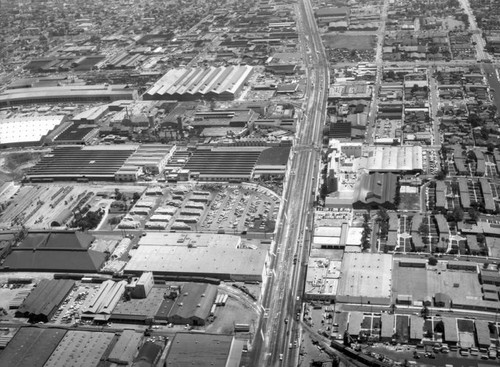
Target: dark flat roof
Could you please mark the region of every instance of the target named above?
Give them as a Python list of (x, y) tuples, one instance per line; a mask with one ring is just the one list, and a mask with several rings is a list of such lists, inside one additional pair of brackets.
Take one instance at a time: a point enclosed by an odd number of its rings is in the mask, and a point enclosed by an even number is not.
[(94, 241), (95, 237), (86, 233), (80, 232), (30, 232), (25, 238), (18, 248), (30, 248), (28, 249), (37, 248), (37, 249), (44, 248), (51, 248), (53, 249), (58, 248), (83, 250), (89, 248), (90, 244)]
[(257, 162), (257, 165), (286, 165), (288, 160), (291, 147), (273, 147), (263, 151), (260, 156)]
[(81, 141), (93, 130), (97, 128), (96, 126), (84, 126), (80, 127), (74, 123), (70, 125), (53, 140), (57, 142), (72, 141)]
[(107, 256), (103, 253), (92, 250), (84, 251), (62, 250), (39, 250), (35, 251), (23, 250), (15, 250), (4, 260), (3, 269), (9, 268), (10, 270), (27, 271), (46, 271), (55, 272), (59, 271), (68, 272), (82, 272), (93, 273), (99, 271)]

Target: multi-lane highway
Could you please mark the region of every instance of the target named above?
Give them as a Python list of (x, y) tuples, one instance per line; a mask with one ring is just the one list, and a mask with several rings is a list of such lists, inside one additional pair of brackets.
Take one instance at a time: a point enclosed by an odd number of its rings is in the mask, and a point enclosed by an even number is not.
[(263, 315), (257, 328), (252, 358), (253, 366), (295, 366), (299, 357), (299, 346), (301, 334), (300, 316), (305, 267), (309, 253), (309, 230), (312, 226), (312, 206), (315, 196), (315, 178), (319, 172), (320, 150), (322, 129), (325, 121), (327, 93), (329, 82), (329, 71), (323, 46), (315, 21), (310, 0), (301, 0), (298, 7), (297, 25), (299, 29), (307, 79), (303, 110), (303, 118), (298, 128), (284, 189), (284, 202), (278, 220), (278, 225), (268, 277), (262, 301)]

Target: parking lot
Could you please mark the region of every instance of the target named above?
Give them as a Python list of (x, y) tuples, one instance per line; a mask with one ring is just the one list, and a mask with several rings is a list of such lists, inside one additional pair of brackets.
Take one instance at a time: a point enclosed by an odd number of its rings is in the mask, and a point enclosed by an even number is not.
[(164, 230), (168, 231), (187, 230), (206, 232), (240, 233), (250, 229), (265, 231), (272, 227), (270, 224), (276, 219), (279, 209), (279, 197), (260, 187), (244, 187), (239, 185), (205, 184), (198, 186), (181, 185), (169, 187), (159, 187), (147, 190), (145, 194), (140, 197), (132, 208), (123, 217), (117, 228), (121, 230), (131, 229)]
[(232, 231), (239, 232), (250, 229), (257, 223), (260, 230), (264, 230), (266, 225), (266, 221), (275, 221), (279, 210), (279, 199), (263, 190), (255, 188), (254, 189), (246, 188), (236, 185), (231, 185), (218, 191), (207, 212), (203, 219), (201, 226), (201, 230), (217, 231), (222, 230), (228, 233)]
[(422, 160), (424, 172), (428, 174), (433, 175), (437, 174), (440, 169), (441, 169), (440, 164), (439, 157), (438, 153), (434, 150), (424, 150), (422, 154), (423, 154)]
[(76, 286), (70, 293), (63, 302), (50, 321), (51, 323), (60, 324), (72, 324), (76, 322), (80, 322), (81, 308), (85, 301), (91, 297), (93, 297), (99, 288), (99, 284), (81, 283)]

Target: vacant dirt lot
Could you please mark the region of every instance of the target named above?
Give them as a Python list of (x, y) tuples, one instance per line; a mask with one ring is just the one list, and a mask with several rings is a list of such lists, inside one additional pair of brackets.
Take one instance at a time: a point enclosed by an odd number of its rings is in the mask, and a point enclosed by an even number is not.
[(343, 48), (355, 50), (367, 50), (374, 49), (376, 44), (376, 36), (354, 35), (331, 34), (323, 36), (323, 40), (327, 48)]

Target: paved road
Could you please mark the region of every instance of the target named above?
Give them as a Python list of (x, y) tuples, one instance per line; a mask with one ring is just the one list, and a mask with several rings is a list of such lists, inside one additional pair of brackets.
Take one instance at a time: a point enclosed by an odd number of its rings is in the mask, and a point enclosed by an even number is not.
[(383, 69), (383, 47), (386, 23), (388, 6), (389, 6), (389, 0), (384, 0), (381, 11), (381, 21), (379, 29), (377, 33), (377, 41), (375, 62), (377, 66), (376, 79), (374, 84), (372, 101), (371, 104), (366, 129), (366, 133), (365, 137), (366, 143), (370, 145), (373, 144), (374, 138), (374, 129), (377, 115), (378, 105), (378, 91), (381, 85)]
[(470, 6), (470, 0), (459, 0), (465, 12), (469, 16), (469, 21), (470, 29), (473, 34), (472, 36), (472, 40), (475, 44), (476, 52), (476, 56), (478, 60), (489, 60), (490, 56), (484, 49), (485, 45), (485, 41), (481, 35), (481, 30), (477, 26), (476, 20), (472, 10)]
[(312, 228), (312, 217), (310, 209), (314, 200), (314, 188), (313, 177), (317, 176), (319, 169), (319, 149), (323, 124), (325, 120), (327, 91), (329, 78), (329, 73), (325, 54), (309, 0), (304, 0), (299, 4), (297, 24), (303, 46), (303, 56), (306, 67), (307, 81), (304, 104), (304, 118), (297, 130), (295, 146), (292, 152), (290, 167), (284, 184), (284, 202), (278, 218), (278, 228), (275, 239), (276, 245), (273, 251), (270, 269), (262, 302), (263, 316), (257, 328), (255, 341), (251, 359), (254, 366), (289, 366), (296, 365), (299, 355), (299, 349), (295, 342), (300, 340), (301, 326), (296, 319), (296, 314), (301, 309), (303, 281), (309, 250), (309, 232), (308, 228)]

